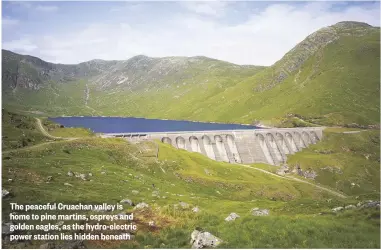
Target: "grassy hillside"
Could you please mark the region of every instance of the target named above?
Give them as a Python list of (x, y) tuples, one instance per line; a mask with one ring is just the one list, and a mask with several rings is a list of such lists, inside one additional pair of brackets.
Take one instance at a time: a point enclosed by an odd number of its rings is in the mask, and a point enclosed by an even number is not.
[[(202, 103), (198, 108), (194, 107), (194, 113), (198, 112), (199, 119), (209, 119), (227, 121), (249, 122), (256, 119), (278, 124), (287, 114), (298, 115), (311, 122), (328, 125), (340, 125), (352, 123), (365, 124), (379, 124), (379, 116), (380, 106), (379, 102), (380, 52), (379, 28), (366, 28), (360, 31), (336, 29), (338, 37), (326, 46), (319, 49), (303, 63), (299, 69), (289, 73), (284, 80), (274, 85), (271, 81), (275, 77), (285, 61), (290, 60), (290, 56), (286, 56), (279, 62), (273, 66), (264, 70), (220, 94), (216, 95)], [(292, 53), (296, 54), (296, 62), (298, 57), (298, 45)], [(202, 107), (209, 107), (201, 112)], [(186, 112), (192, 112), (185, 108)]]
[(305, 170), (309, 169), (315, 171), (318, 175), (315, 180), (317, 182), (343, 192), (354, 197), (359, 196), (371, 199), (379, 199), (380, 195), (380, 138), (379, 131), (373, 131), (361, 130), (354, 131), (331, 129), (327, 129), (324, 133), (324, 140), (316, 145), (312, 145), (302, 151), (288, 157), (288, 164), (293, 168), (298, 165)]
[(32, 117), (13, 113), (3, 109), (2, 112), (2, 150), (4, 151), (9, 150), (35, 145), (39, 143), (48, 141), (49, 139), (41, 134), (36, 126), (36, 120)]
[(108, 63), (111, 68), (98, 75), (58, 83), (52, 80), (43, 84), (43, 88), (36, 90), (25, 88), (7, 88), (3, 95), (3, 105), (10, 108), (31, 110), (44, 112), (48, 115), (78, 115), (133, 116), (153, 118), (182, 119), (242, 123), (251, 123), (259, 120), (263, 123), (281, 126), (310, 126), (318, 124), (356, 126), (379, 125), (380, 101), (379, 97), (380, 59), (380, 29), (363, 23), (349, 22), (342, 22), (332, 26), (324, 28), (312, 34), (296, 46), (279, 61), (270, 67), (243, 67), (204, 57), (186, 58), (150, 58), (141, 56), (125, 61)]
[[(132, 144), (120, 139), (104, 139), (92, 137), (73, 140), (64, 140), (8, 152), (3, 152), (3, 189), (10, 191), (11, 196), (4, 199), (2, 205), (3, 221), (8, 221), (11, 202), (42, 204), (49, 202), (81, 203), (116, 203), (123, 199), (131, 199), (134, 203), (145, 202), (151, 207), (143, 210), (134, 210), (128, 205), (124, 205), (124, 211), (134, 213), (138, 227), (133, 241), (88, 241), (83, 244), (89, 248), (189, 248), (190, 234), (197, 226), (221, 238), (224, 242), (220, 247), (227, 248), (380, 248), (379, 232), (380, 228), (378, 208), (347, 210), (340, 213), (330, 212), (333, 207), (354, 204), (370, 197), (368, 196), (351, 197), (344, 199), (311, 185), (270, 175), (251, 168), (213, 161), (199, 154), (176, 149), (160, 142), (145, 142)], [(373, 132), (363, 134), (345, 135), (344, 140), (349, 140), (350, 151), (338, 152), (329, 156), (336, 157), (347, 154), (348, 159), (359, 157), (378, 138)], [(314, 150), (340, 150), (340, 139), (343, 134), (331, 133), (326, 140), (314, 146)], [(3, 240), (3, 247), (17, 247), (38, 248), (45, 242), (33, 241), (10, 243)], [(369, 192), (380, 187), (373, 176), (363, 175), (361, 184), (369, 182), (363, 191)], [(250, 210), (255, 207), (270, 209), (270, 216), (258, 217), (250, 214)], [(295, 155), (304, 168), (303, 159), (309, 158), (311, 150), (304, 150)], [(242, 217), (230, 223), (223, 220), (233, 211)], [(67, 175), (68, 171), (87, 174), (87, 180)], [(332, 177), (327, 173), (325, 182), (319, 180), (323, 185), (335, 188), (330, 181)], [(70, 247), (73, 242), (57, 242), (57, 247)], [(372, 162), (377, 158), (375, 149), (368, 158)], [(183, 209), (179, 206), (179, 202), (186, 202), (191, 207)], [(260, 163), (253, 166), (261, 168), (274, 168)], [(196, 205), (201, 211), (196, 214), (190, 210)], [(352, 190), (339, 188), (346, 194), (353, 195)], [(155, 221), (155, 227), (149, 226), (149, 221)], [(355, 173), (353, 167), (348, 167), (348, 171)], [(293, 164), (294, 160), (290, 158), (289, 165)], [(375, 168), (371, 174), (377, 175)], [(14, 123), (11, 119), (6, 123)], [(309, 165), (317, 163), (309, 161)]]

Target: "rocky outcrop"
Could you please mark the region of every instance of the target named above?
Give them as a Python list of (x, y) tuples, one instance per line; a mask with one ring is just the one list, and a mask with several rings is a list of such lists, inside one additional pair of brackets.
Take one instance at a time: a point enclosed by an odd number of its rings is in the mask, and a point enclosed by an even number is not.
[(310, 169), (306, 170), (302, 170), (302, 169), (298, 163), (292, 171), (292, 173), (297, 174), (300, 176), (301, 176), (308, 179), (313, 179), (313, 180), (318, 176), (316, 172), (314, 170)]
[(201, 231), (197, 230), (194, 230), (191, 235), (191, 239), (190, 243), (193, 249), (194, 248), (198, 249), (205, 248), (211, 248), (216, 247), (222, 243), (223, 241), (217, 237), (208, 232)]
[(380, 208), (380, 201), (375, 201), (369, 200), (367, 201), (358, 203), (357, 206), (357, 207), (364, 208), (374, 208), (372, 207)]
[(266, 209), (253, 208), (251, 211), (252, 215), (257, 216), (267, 216), (269, 215), (269, 211), (270, 210)]
[(334, 212), (338, 212), (344, 210), (344, 207), (335, 207), (337, 208), (333, 208), (332, 211)]
[(234, 213), (231, 213), (227, 218), (226, 216), (225, 221), (233, 221), (240, 217), (239, 215), (233, 212)]
[(197, 213), (201, 210), (197, 207), (194, 207), (192, 210), (192, 212)]
[(2, 198), (6, 198), (6, 197), (10, 196), (10, 192), (7, 190), (6, 189), (2, 189)]
[(149, 207), (150, 206), (146, 203), (142, 202), (143, 203), (139, 203), (133, 208), (136, 209), (144, 209)]
[(122, 204), (129, 204), (130, 206), (134, 206), (134, 203), (129, 199), (124, 199), (119, 202)]

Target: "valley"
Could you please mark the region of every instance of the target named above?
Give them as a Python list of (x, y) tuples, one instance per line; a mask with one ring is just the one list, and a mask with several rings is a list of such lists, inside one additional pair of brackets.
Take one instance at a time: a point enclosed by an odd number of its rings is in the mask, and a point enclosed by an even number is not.
[[(364, 208), (360, 205), (379, 197), (379, 133), (375, 131), (366, 131), (359, 133), (343, 133), (351, 129), (328, 129), (324, 132), (325, 140), (292, 156), (287, 163), (292, 170), (299, 164), (302, 169), (313, 168), (317, 175), (315, 180), (302, 178), (297, 174), (278, 175), (276, 166), (257, 164), (249, 166), (217, 162), (199, 154), (176, 149), (170, 145), (158, 142), (141, 142), (134, 144), (121, 139), (89, 137), (78, 137), (74, 139), (57, 138), (55, 143), (44, 143), (9, 151), (3, 151), (3, 188), (9, 191), (11, 196), (3, 198), (3, 204), (10, 202), (44, 204), (54, 201), (70, 204), (80, 202), (84, 204), (114, 204), (128, 198), (136, 204), (145, 202), (148, 208), (137, 209), (127, 204), (123, 205), (125, 213), (133, 212), (138, 226), (131, 241), (71, 241), (54, 243), (56, 247), (71, 247), (76, 244), (90, 248), (120, 248), (145, 247), (188, 248), (190, 233), (196, 228), (201, 228), (222, 239), (224, 243), (218, 247), (259, 248), (296, 247), (312, 248), (321, 247), (361, 247), (378, 248), (380, 244), (379, 237), (379, 207)], [(254, 216), (249, 211), (256, 207), (269, 209), (271, 215), (262, 217)], [(19, 241), (16, 245), (37, 248), (44, 242), (38, 241)], [(40, 127), (33, 118), (29, 124), (45, 137), (47, 126)], [(360, 203), (359, 207), (338, 212), (331, 211), (336, 208)], [(223, 219), (234, 211), (241, 217), (228, 223)], [(87, 175), (83, 180), (67, 174), (71, 171)], [(3, 217), (7, 220), (10, 206), (3, 205)], [(366, 165), (367, 175), (357, 169), (362, 164)], [(323, 166), (329, 166), (340, 171), (327, 172)], [(198, 212), (193, 212), (192, 207), (198, 207)], [(352, 241), (351, 235), (356, 235), (356, 241)], [(156, 143), (160, 154), (156, 155)], [(151, 221), (155, 221), (155, 226), (150, 226)], [(348, 160), (342, 163), (343, 157)], [(55, 128), (49, 132), (63, 128)]]
[(152, 58), (145, 56), (137, 56), (125, 61), (112, 61), (94, 60), (75, 65), (52, 64), (30, 56), (19, 55), (12, 52), (3, 50), (3, 103), (8, 109), (35, 112), (42, 112), (47, 116), (80, 115), (107, 116), (126, 116), (167, 119), (175, 119), (253, 124), (259, 122), (265, 125), (278, 126), (307, 126), (311, 123), (321, 125), (359, 127), (379, 127), (379, 104), (380, 29), (364, 23), (352, 22), (341, 22), (317, 31), (298, 44), (281, 59), (270, 67), (237, 65), (205, 57), (178, 57)]
[[(106, 61), (98, 59), (71, 65), (49, 63), (35, 57), (2, 49), (2, 248), (186, 248), (197, 247), (240, 248), (380, 248), (380, 100), (379, 96), (380, 60), (380, 28), (357, 22), (340, 22), (312, 33), (271, 66), (238, 65), (202, 56), (155, 58), (141, 55), (125, 60)], [(297, 147), (292, 153), (287, 145), (288, 155), (271, 153), (283, 159), (276, 164), (250, 162), (240, 163), (228, 158), (227, 162), (215, 160), (217, 151), (185, 150), (177, 144), (176, 138), (162, 137), (149, 140), (130, 141), (123, 138), (102, 138), (88, 128), (66, 127), (48, 118), (66, 116), (101, 116), (136, 117), (270, 126), (276, 137), (282, 131), (308, 131), (314, 126), (320, 137), (303, 147)], [(104, 225), (107, 229), (99, 232), (104, 236), (113, 233), (115, 227), (123, 227), (126, 221), (87, 222), (86, 216), (116, 217), (119, 213), (133, 217), (137, 230), (126, 229), (117, 237), (131, 236), (129, 240), (80, 240), (50, 240), (48, 232), (45, 240), (10, 240), (12, 234), (11, 203), (26, 204), (123, 204), (122, 211), (99, 209), (85, 211), (82, 219), (70, 218), (70, 211), (63, 212), (69, 219), (60, 221), (46, 220), (57, 228), (49, 233), (58, 233), (63, 226), (78, 221), (87, 226), (84, 230), (72, 230), (72, 234), (85, 236), (96, 226)], [(211, 235), (206, 244), (194, 239), (204, 234)], [(40, 216), (45, 211), (33, 211)]]

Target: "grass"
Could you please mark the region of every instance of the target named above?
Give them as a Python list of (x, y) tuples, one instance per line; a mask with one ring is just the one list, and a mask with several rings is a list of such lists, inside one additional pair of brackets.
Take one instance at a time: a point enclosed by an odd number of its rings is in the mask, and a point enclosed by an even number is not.
[(2, 112), (2, 151), (9, 150), (35, 145), (39, 143), (48, 141), (48, 139), (39, 132), (37, 128), (35, 119), (29, 116), (22, 115), (14, 113), (8, 111), (3, 109)]
[(314, 170), (318, 175), (315, 181), (324, 185), (329, 186), (352, 196), (361, 196), (375, 199), (379, 199), (380, 193), (380, 140), (379, 131), (371, 130), (363, 130), (358, 133), (342, 133), (352, 131), (354, 129), (334, 128), (329, 128), (324, 131), (324, 137), (323, 141), (304, 150), (288, 157), (288, 162), (291, 167), (298, 165), (304, 170), (309, 169)]
[[(325, 125), (332, 126), (358, 126), (379, 125), (380, 104), (379, 99), (380, 56), (380, 28), (368, 27), (345, 29), (335, 26), (337, 39), (325, 46), (317, 48), (316, 52), (308, 54), (305, 49), (306, 42), (313, 47), (318, 43), (307, 40), (297, 46), (271, 67), (237, 68), (221, 61), (205, 60), (188, 67), (158, 78), (154, 81), (143, 77), (141, 82), (130, 87), (115, 85), (104, 87), (86, 78), (61, 84), (49, 82), (40, 91), (29, 91), (20, 88), (15, 94), (11, 93), (3, 95), (7, 107), (40, 111), (56, 116), (65, 115), (85, 115), (130, 116), (152, 118), (178, 119), (235, 123), (251, 123), (256, 120), (268, 125), (288, 127)], [(85, 106), (85, 95), (86, 83), (90, 90), (90, 98)], [(282, 81), (275, 81), (281, 72), (287, 72), (287, 77)], [(292, 71), (287, 69), (298, 64), (307, 53), (308, 55), (298, 68)], [(317, 36), (324, 40), (325, 32), (319, 31)], [(134, 72), (140, 76), (141, 72)]]
[(56, 123), (46, 118), (44, 118), (42, 123), (46, 131), (51, 135), (57, 137), (70, 138), (87, 137), (91, 137), (96, 135), (90, 130), (85, 128), (66, 128), (62, 125)]
[[(251, 169), (236, 165), (213, 161), (199, 154), (175, 149), (169, 145), (158, 142), (145, 142), (131, 144), (121, 139), (104, 139), (93, 137), (85, 137), (76, 140), (47, 144), (27, 150), (19, 150), (3, 153), (3, 187), (11, 192), (12, 196), (3, 200), (3, 220), (7, 222), (10, 211), (9, 202), (43, 204), (48, 202), (79, 203), (97, 204), (105, 202), (114, 204), (125, 198), (131, 199), (134, 203), (145, 202), (151, 206), (148, 210), (134, 211), (135, 223), (139, 226), (133, 241), (86, 241), (85, 246), (91, 248), (189, 248), (190, 234), (198, 226), (221, 238), (224, 242), (220, 247), (229, 248), (380, 248), (379, 229), (379, 209), (368, 209), (349, 211), (337, 214), (319, 215), (319, 212), (329, 211), (333, 207), (356, 203), (366, 197), (342, 199), (307, 184), (279, 178)], [(372, 132), (362, 135), (329, 132), (324, 141), (316, 145), (319, 149), (340, 148), (340, 142), (336, 141), (343, 136), (358, 136), (347, 140), (353, 144), (361, 142), (359, 148), (369, 146), (367, 140), (373, 136)], [(250, 215), (250, 210), (255, 207), (270, 209), (270, 217), (257, 217)], [(92, 173), (89, 181), (84, 181), (79, 178), (67, 176), (68, 171), (80, 173)], [(241, 217), (235, 221), (228, 223), (223, 220), (232, 212), (238, 213)], [(43, 242), (34, 241), (26, 243), (28, 248), (38, 248)], [(181, 201), (191, 204), (189, 209), (174, 208)], [(370, 188), (379, 189), (379, 185), (367, 176)], [(265, 164), (254, 164), (253, 166), (264, 169), (273, 168)], [(201, 209), (197, 214), (190, 211), (195, 205)], [(155, 221), (156, 226), (151, 228), (148, 224), (150, 220)], [(125, 212), (133, 212), (130, 206), (124, 206)], [(152, 191), (157, 191), (160, 196), (154, 196)], [(300, 158), (309, 151), (303, 150)], [(46, 181), (48, 176), (52, 176), (51, 182)], [(138, 195), (131, 191), (138, 190)], [(159, 154), (156, 159), (157, 147)]]

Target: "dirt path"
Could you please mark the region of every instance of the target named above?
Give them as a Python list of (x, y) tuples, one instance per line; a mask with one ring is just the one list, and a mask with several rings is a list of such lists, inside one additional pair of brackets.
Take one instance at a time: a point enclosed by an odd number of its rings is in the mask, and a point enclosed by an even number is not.
[(65, 139), (61, 137), (56, 137), (49, 134), (45, 129), (42, 124), (41, 120), (39, 118), (35, 118), (37, 123), (37, 127), (43, 135), (52, 139)]
[(50, 144), (57, 143), (66, 143), (64, 142), (75, 140), (79, 138), (72, 138), (58, 137), (51, 135), (47, 132), (43, 126), (41, 120), (38, 118), (36, 118), (35, 117), (38, 130), (45, 136), (51, 139), (57, 140), (59, 141), (53, 141), (45, 142), (30, 146), (14, 149), (3, 151), (1, 152), (4, 153), (9, 153), (19, 151), (23, 151), (32, 150), (38, 148), (43, 147)]
[(275, 174), (265, 170), (247, 165), (240, 164), (241, 166), (257, 170), (276, 177), (289, 180), (295, 181), (308, 184), (320, 189), (328, 192), (332, 194), (341, 198), (347, 198), (347, 196), (340, 193), (332, 190), (328, 188), (323, 187), (316, 184), (314, 184), (310, 182), (299, 179), (295, 177), (289, 176), (283, 176)]

